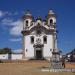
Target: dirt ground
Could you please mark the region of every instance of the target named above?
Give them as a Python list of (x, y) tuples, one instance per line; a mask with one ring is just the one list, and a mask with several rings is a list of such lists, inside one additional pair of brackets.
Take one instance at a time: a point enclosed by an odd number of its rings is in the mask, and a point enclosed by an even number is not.
[[(18, 62), (20, 63), (0, 63), (0, 75), (75, 75), (75, 73), (69, 72), (54, 72), (56, 73), (50, 72), (42, 72), (40, 68), (45, 67), (47, 67), (51, 64), (46, 61), (27, 61), (23, 63)], [(66, 68), (75, 68), (75, 64), (67, 63), (66, 66)]]

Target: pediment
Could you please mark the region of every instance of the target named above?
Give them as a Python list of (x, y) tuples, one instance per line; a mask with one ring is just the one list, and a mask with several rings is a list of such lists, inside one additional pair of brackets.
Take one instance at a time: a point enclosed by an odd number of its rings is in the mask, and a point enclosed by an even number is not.
[(33, 27), (30, 29), (31, 34), (32, 32), (36, 32), (37, 33), (38, 31), (38, 34), (42, 33), (46, 34), (50, 34), (52, 32), (46, 28), (45, 27), (41, 25), (38, 25)]
[(54, 30), (47, 29), (45, 26), (41, 25), (35, 25), (37, 26), (33, 26), (31, 29), (22, 31), (22, 34), (26, 35), (35, 34), (39, 34), (37, 35), (44, 34), (48, 34), (46, 35), (54, 33)]
[(29, 30), (32, 31), (36, 30), (34, 31), (39, 30), (44, 31), (42, 30), (47, 31), (48, 31), (48, 29), (41, 25), (38, 25), (33, 27)]

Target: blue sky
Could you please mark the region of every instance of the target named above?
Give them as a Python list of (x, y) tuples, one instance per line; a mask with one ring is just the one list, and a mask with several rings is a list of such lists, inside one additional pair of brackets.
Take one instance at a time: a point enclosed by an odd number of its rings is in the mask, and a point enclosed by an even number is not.
[(62, 53), (65, 53), (71, 51), (74, 47), (75, 49), (75, 0), (0, 0), (0, 48), (8, 47), (12, 49), (13, 50), (17, 50), (17, 51), (21, 50), (22, 46), (22, 36), (20, 32), (22, 30), (22, 26), (21, 17), (25, 14), (23, 13), (27, 10), (30, 10), (33, 16), (35, 16), (35, 19), (37, 16), (41, 16), (44, 20), (45, 18), (45, 17), (47, 14), (50, 8), (51, 9), (57, 14), (57, 29), (59, 33), (58, 34), (58, 48), (64, 52)]

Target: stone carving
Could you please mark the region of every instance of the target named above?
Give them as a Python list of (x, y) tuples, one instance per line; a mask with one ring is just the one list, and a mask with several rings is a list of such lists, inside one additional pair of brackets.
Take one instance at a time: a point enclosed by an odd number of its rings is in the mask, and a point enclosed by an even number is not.
[(39, 38), (37, 38), (36, 41), (37, 44), (41, 44), (41, 39)]
[[(62, 61), (60, 59), (60, 52), (53, 52), (52, 55), (53, 53), (51, 61), (51, 68), (54, 69), (60, 69), (64, 68), (62, 64)], [(65, 63), (64, 62), (64, 64), (65, 64)]]

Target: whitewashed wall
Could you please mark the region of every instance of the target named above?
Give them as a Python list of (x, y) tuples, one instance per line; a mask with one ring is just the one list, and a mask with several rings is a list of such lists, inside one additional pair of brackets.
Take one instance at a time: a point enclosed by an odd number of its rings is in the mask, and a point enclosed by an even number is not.
[(44, 58), (49, 59), (51, 58), (49, 57), (52, 57), (53, 43), (52, 39), (53, 41), (52, 35), (47, 35), (47, 44), (44, 44), (44, 48), (43, 52)]
[(11, 60), (22, 60), (22, 54), (11, 54)]
[[(53, 39), (52, 35), (48, 35), (44, 34), (39, 37), (41, 40), (41, 44), (44, 44), (44, 45), (43, 50), (43, 56), (46, 58), (50, 58), (52, 55), (52, 51), (49, 50), (53, 50)], [(33, 35), (28, 35), (24, 37), (25, 39), (25, 58), (30, 58), (28, 59), (33, 58), (34, 58), (34, 49), (33, 45), (36, 44), (36, 40), (38, 37), (36, 35), (32, 34)], [(47, 44), (45, 44), (43, 43), (43, 36), (46, 35), (47, 37)], [(31, 44), (31, 40), (30, 37), (33, 36), (34, 36), (35, 40), (34, 38), (34, 44)]]
[(22, 54), (9, 54), (11, 55), (7, 54), (0, 54), (0, 60), (22, 60)]
[(0, 60), (8, 60), (8, 54), (0, 54)]
[(33, 58), (34, 56), (34, 51), (33, 44), (31, 44), (31, 42), (30, 35), (26, 36), (25, 37), (25, 58)]

